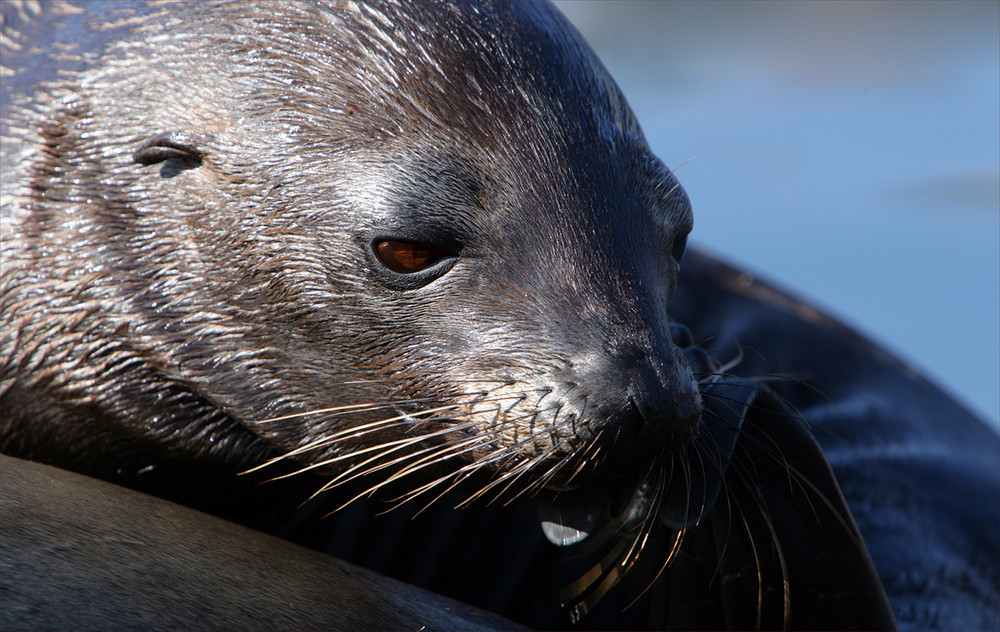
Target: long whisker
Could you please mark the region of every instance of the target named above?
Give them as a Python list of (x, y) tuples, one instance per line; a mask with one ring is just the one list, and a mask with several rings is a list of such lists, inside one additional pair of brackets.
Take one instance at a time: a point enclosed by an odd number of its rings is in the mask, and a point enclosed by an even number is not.
[[(452, 489), (474, 472), (492, 463), (505, 460), (517, 454), (517, 448), (532, 441), (532, 437), (506, 448), (495, 450), (494, 454), (469, 464), (450, 474), (440, 477), (409, 493), (405, 497), (406, 501), (413, 498), (446, 481), (451, 478), (455, 478), (454, 482), (433, 499), (428, 505), (435, 501)], [(459, 508), (469, 504), (509, 478), (513, 480), (503, 489), (496, 496), (502, 495), (518, 477), (531, 470), (536, 463), (543, 461), (553, 453), (558, 450), (560, 446), (556, 445), (549, 450), (516, 465), (515, 468), (496, 478), (460, 503), (455, 508)]]
[[(476, 461), (461, 468), (455, 472), (441, 477), (407, 494), (406, 499), (408, 500), (428, 491), (433, 488), (444, 483), (453, 478), (453, 482), (433, 498), (421, 509), (419, 513), (438, 500), (474, 473), (498, 459), (507, 458), (510, 454), (500, 453), (489, 458)], [(474, 494), (457, 504), (455, 508), (461, 508), (469, 504), (489, 490), (492, 485), (481, 488)]]
[[(353, 458), (360, 454), (375, 452), (375, 454), (364, 461), (354, 465), (327, 482), (314, 496), (335, 486), (349, 481), (382, 468), (377, 466), (371, 470), (359, 471), (371, 463), (375, 463), (389, 454), (397, 452), (415, 444), (425, 441), (430, 438), (450, 434), (461, 429), (475, 426), (475, 422), (467, 422), (459, 426), (449, 426), (433, 432), (375, 445), (367, 448), (322, 461), (305, 469), (325, 466), (335, 462)], [(407, 459), (422, 452), (418, 452), (405, 455)], [(440, 446), (433, 446), (426, 449), (435, 449)]]
[(510, 487), (519, 477), (533, 469), (537, 464), (542, 462), (558, 451), (559, 446), (557, 445), (542, 453), (535, 456), (531, 459), (518, 464), (515, 468), (497, 477), (470, 496), (458, 506), (465, 506), (480, 497), (481, 497), (509, 479), (508, 485), (498, 492), (496, 496), (500, 495)]
[[(410, 463), (400, 470), (392, 473), (391, 477), (382, 483), (372, 487), (367, 491), (375, 491), (383, 485), (424, 467), (467, 451), (470, 446), (475, 447), (481, 445), (482, 441), (480, 437), (472, 437), (460, 442), (447, 444), (438, 444), (413, 452), (407, 452), (391, 460), (379, 463), (355, 474), (341, 482), (346, 482), (369, 475), (387, 468), (397, 466), (410, 460), (417, 459), (415, 463)], [(378, 456), (384, 456), (389, 452), (394, 452), (401, 448), (395, 448)]]
[[(321, 492), (336, 484), (340, 484), (413, 459), (417, 459), (395, 473), (387, 480), (370, 487), (347, 503), (368, 494), (373, 493), (385, 485), (437, 463), (471, 451), (488, 444), (492, 439), (477, 436), (457, 444), (427, 448), (418, 452), (405, 454), (391, 461), (379, 463), (366, 469), (361, 469), (377, 460), (379, 456), (373, 457), (348, 470), (349, 478), (339, 477), (327, 483)], [(480, 459), (412, 490), (395, 499), (401, 503), (408, 501), (454, 478), (453, 484), (443, 491), (441, 496), (473, 472), (491, 463), (505, 458), (523, 444), (530, 443), (531, 437), (505, 450), (494, 449), (493, 454), (484, 459)], [(381, 449), (380, 456), (400, 450), (412, 444), (414, 440), (399, 440), (375, 446)], [(437, 432), (424, 434), (414, 439), (421, 440), (437, 435), (455, 431), (457, 426), (452, 425)], [(527, 462), (528, 467), (522, 467), (517, 470), (522, 473), (530, 468), (531, 462)], [(494, 402), (512, 398), (508, 397), (489, 400)], [(468, 422), (465, 426), (474, 426), (474, 422)], [(384, 450), (388, 446), (392, 446), (392, 450)], [(492, 484), (502, 482), (502, 478)]]
[[(267, 467), (284, 460), (347, 440), (353, 440), (368, 434), (393, 428), (409, 426), (415, 427), (433, 422), (448, 419), (443, 417), (425, 417), (430, 414), (455, 410), (461, 407), (461, 403), (454, 403), (443, 406), (402, 414), (389, 418), (347, 428), (341, 431), (319, 437), (315, 440), (248, 470), (241, 474), (247, 474)], [(515, 399), (514, 395), (483, 399), (479, 403), (493, 403)], [(317, 464), (295, 472), (299, 473), (319, 467)]]
[(344, 405), (340, 406), (292, 413), (276, 417), (268, 418), (256, 423), (265, 424), (316, 415), (322, 415), (335, 416), (348, 413), (365, 412), (430, 401), (434, 401), (434, 398), (422, 398), (384, 402), (374, 402)]
[[(361, 498), (372, 494), (384, 487), (406, 475), (431, 464), (424, 463), (420, 467), (416, 467), (407, 472), (399, 474), (395, 474), (387, 479), (379, 482), (373, 485), (351, 498), (335, 511), (337, 511)], [(456, 445), (440, 446), (434, 446), (440, 451), (432, 455), (438, 462), (456, 456), (460, 451), (456, 448), (464, 448), (469, 449), (467, 446), (477, 447), (479, 445), (477, 436)], [(404, 498), (407, 500), (413, 498), (426, 490), (407, 493)], [(447, 480), (456, 474), (450, 473), (437, 481)], [(376, 471), (383, 468), (380, 466), (369, 471)], [(452, 454), (447, 454), (447, 452), (454, 450), (456, 451)], [(368, 473), (367, 471), (357, 475), (360, 476)]]
[[(330, 445), (349, 438), (353, 439), (375, 430), (381, 430), (402, 425), (415, 425), (435, 420), (443, 420), (448, 418), (414, 419), (413, 415), (404, 414), (398, 416), (347, 429), (321, 438), (268, 461), (245, 472), (250, 473), (264, 468), (279, 462), (316, 449)], [(296, 474), (328, 465), (335, 462), (377, 449), (380, 446), (373, 446), (318, 462), (298, 470)], [(417, 414), (424, 415), (456, 409), (456, 404), (425, 410)], [(275, 478), (285, 478), (292, 475), (283, 475)], [(402, 439), (398, 442), (408, 441), (411, 439)]]

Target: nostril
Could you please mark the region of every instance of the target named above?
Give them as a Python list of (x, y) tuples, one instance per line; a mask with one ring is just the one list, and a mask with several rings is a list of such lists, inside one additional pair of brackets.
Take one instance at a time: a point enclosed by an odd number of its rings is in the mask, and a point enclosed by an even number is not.
[(644, 450), (663, 448), (681, 443), (693, 437), (701, 416), (701, 398), (696, 389), (684, 389), (678, 396), (658, 401), (632, 402), (635, 413), (633, 417), (639, 425), (633, 435), (638, 448)]
[(674, 416), (681, 430), (680, 434), (684, 440), (689, 439), (694, 436), (701, 421), (702, 413), (702, 403), (701, 394), (693, 382), (685, 397), (682, 397), (678, 402)]
[(660, 414), (647, 403), (642, 404), (633, 404), (640, 424), (635, 435), (637, 447), (645, 446), (647, 449), (665, 445), (669, 443), (669, 437), (670, 423)]
[[(602, 453), (622, 455), (601, 460), (607, 463), (615, 461), (635, 466), (638, 459), (679, 448), (695, 434), (701, 414), (701, 399), (689, 365), (678, 347), (665, 339), (651, 347), (627, 346), (575, 370), (573, 374), (565, 376), (581, 386), (575, 392), (586, 393), (583, 418), (593, 420), (593, 428), (600, 428), (599, 441)], [(671, 328), (680, 342), (691, 335), (683, 325)]]

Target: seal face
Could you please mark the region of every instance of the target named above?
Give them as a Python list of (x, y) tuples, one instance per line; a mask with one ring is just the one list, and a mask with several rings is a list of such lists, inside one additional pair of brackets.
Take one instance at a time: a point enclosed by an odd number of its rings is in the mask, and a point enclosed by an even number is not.
[[(659, 459), (696, 433), (701, 400), (689, 365), (671, 338), (667, 309), (692, 218), (688, 199), (671, 173), (653, 156), (618, 88), (576, 32), (550, 6), (521, 3), (235, 3), (145, 9), (107, 49), (79, 59), (81, 70), (50, 84), (32, 106), (20, 109), (10, 131), (28, 148), (4, 211), (12, 226), (4, 240), (2, 366), (5, 450), (115, 478), (127, 477), (165, 459), (196, 460), (244, 470), (282, 457), (328, 473), (331, 485), (360, 477), (375, 483), (409, 476), (418, 492), (488, 467), (504, 486), (520, 478), (522, 487), (568, 489), (598, 467), (626, 470), (636, 480), (645, 466), (612, 456), (618, 451)], [(420, 478), (446, 464), (445, 477)]]

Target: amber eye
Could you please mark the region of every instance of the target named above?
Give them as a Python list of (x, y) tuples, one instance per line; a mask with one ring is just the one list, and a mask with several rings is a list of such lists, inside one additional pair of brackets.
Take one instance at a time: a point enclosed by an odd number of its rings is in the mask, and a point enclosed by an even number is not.
[(415, 273), (427, 268), (449, 255), (443, 251), (421, 244), (399, 240), (384, 240), (376, 243), (375, 252), (380, 262), (393, 271), (400, 273)]

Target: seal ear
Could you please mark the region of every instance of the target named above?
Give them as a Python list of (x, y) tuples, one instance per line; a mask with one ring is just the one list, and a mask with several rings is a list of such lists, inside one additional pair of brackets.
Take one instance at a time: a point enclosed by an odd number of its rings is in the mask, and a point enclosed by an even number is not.
[(144, 165), (151, 165), (171, 159), (177, 159), (197, 164), (201, 163), (205, 153), (204, 147), (211, 138), (201, 134), (182, 131), (172, 131), (158, 134), (142, 142), (133, 153), (134, 162)]

